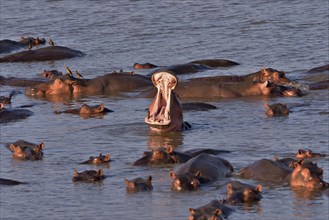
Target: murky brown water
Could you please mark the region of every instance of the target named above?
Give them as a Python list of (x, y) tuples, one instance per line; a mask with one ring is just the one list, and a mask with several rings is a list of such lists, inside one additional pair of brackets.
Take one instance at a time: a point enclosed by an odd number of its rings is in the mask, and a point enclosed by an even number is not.
[[(77, 100), (51, 102), (31, 98), (21, 94), (14, 97), (13, 106), (35, 104), (29, 109), (35, 113), (26, 120), (1, 125), (0, 171), (1, 177), (19, 180), (29, 184), (12, 187), (1, 186), (1, 219), (187, 219), (189, 206), (195, 208), (225, 196), (220, 188), (227, 180), (219, 181), (190, 193), (178, 193), (170, 191), (169, 167), (158, 168), (150, 167), (134, 167), (130, 164), (141, 157), (145, 150), (169, 143), (181, 151), (201, 147), (224, 149), (233, 151), (222, 156), (231, 162), (236, 170), (262, 158), (293, 156), (299, 148), (310, 148), (314, 151), (329, 154), (329, 125), (328, 114), (322, 114), (329, 112), (328, 90), (318, 91), (306, 91), (307, 95), (301, 98), (274, 98), (267, 101), (287, 103), (293, 112), (287, 117), (268, 118), (264, 115), (263, 98), (228, 99), (210, 102), (219, 108), (205, 112), (186, 112), (183, 117), (194, 126), (190, 131), (174, 134), (158, 136), (150, 135), (148, 126), (144, 123), (145, 111), (151, 100), (119, 97), (89, 97)], [(160, 65), (179, 64), (199, 59), (216, 58), (229, 59), (241, 63), (238, 67), (203, 72), (188, 77), (207, 75), (246, 74), (257, 71), (264, 66), (286, 71), (289, 78), (298, 79), (303, 77), (307, 69), (327, 64), (329, 60), (328, 49), (328, 15), (329, 7), (327, 1), (255, 1), (246, 3), (242, 1), (175, 1), (165, 0), (160, 2), (138, 1), (39, 1), (13, 1), (1, 1), (0, 25), (0, 38), (18, 40), (20, 35), (51, 38), (58, 44), (84, 51), (87, 57), (60, 61), (7, 64), (0, 64), (1, 76), (35, 77), (45, 69), (57, 69), (64, 72), (64, 64), (90, 78), (120, 69), (131, 71), (134, 62), (150, 62)], [(263, 198), (258, 205), (236, 207), (229, 219), (328, 219), (328, 197), (317, 192), (295, 191), (286, 186), (273, 187), (263, 186)], [(80, 171), (98, 167), (77, 164), (101, 153), (110, 153), (113, 159), (109, 167), (103, 167), (106, 178), (102, 184), (73, 184), (71, 180), (74, 168)], [(44, 161), (21, 161), (13, 159), (4, 144), (19, 139), (37, 143), (44, 141)], [(54, 111), (77, 107), (83, 103), (96, 104), (102, 103), (114, 111), (101, 118), (84, 119), (73, 115), (55, 115)], [(124, 178), (146, 177), (152, 174), (154, 190), (149, 193), (127, 194), (125, 190)], [(324, 180), (329, 181), (329, 158), (316, 160), (324, 170)], [(1, 95), (8, 95), (13, 88), (1, 86)], [(144, 70), (135, 72), (142, 74), (149, 73)]]

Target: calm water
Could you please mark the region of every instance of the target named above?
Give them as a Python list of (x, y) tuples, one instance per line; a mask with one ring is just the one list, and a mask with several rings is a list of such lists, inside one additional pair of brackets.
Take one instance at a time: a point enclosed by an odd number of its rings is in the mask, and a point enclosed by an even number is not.
[[(329, 125), (328, 114), (319, 114), (329, 112), (328, 90), (307, 92), (303, 98), (273, 98), (267, 101), (287, 103), (293, 112), (287, 117), (269, 118), (264, 115), (263, 98), (230, 99), (212, 102), (218, 109), (206, 112), (186, 112), (183, 117), (194, 126), (190, 131), (162, 136), (150, 135), (148, 126), (144, 122), (145, 110), (151, 100), (117, 97), (90, 97), (77, 100), (50, 102), (31, 98), (21, 94), (14, 97), (13, 106), (35, 104), (30, 109), (35, 114), (23, 121), (1, 125), (1, 138), (0, 159), (1, 177), (19, 180), (29, 184), (12, 187), (1, 186), (0, 219), (187, 219), (189, 215), (188, 208), (196, 208), (212, 200), (225, 197), (221, 187), (227, 180), (220, 181), (190, 193), (177, 193), (170, 190), (171, 180), (168, 173), (174, 167), (134, 167), (130, 164), (141, 157), (143, 152), (155, 147), (169, 144), (181, 150), (203, 147), (231, 150), (231, 154), (221, 155), (233, 164), (236, 170), (262, 158), (284, 157), (293, 156), (299, 148), (310, 148), (314, 151), (329, 154)], [(61, 61), (14, 64), (0, 64), (1, 76), (35, 77), (45, 69), (57, 69), (64, 72), (64, 65), (80, 72), (86, 77), (90, 78), (120, 69), (131, 71), (134, 62), (149, 62), (162, 65), (183, 63), (199, 59), (216, 58), (228, 59), (241, 63), (238, 67), (203, 72), (189, 77), (208, 75), (245, 74), (257, 71), (264, 66), (286, 71), (290, 79), (302, 79), (307, 69), (327, 64), (329, 60), (328, 1), (266, 1), (256, 0), (251, 2), (241, 1), (173, 1), (169, 0), (157, 1), (89, 1), (85, 0), (65, 1), (30, 1), (2, 0), (0, 7), (0, 39), (19, 40), (20, 35), (52, 38), (56, 44), (84, 51), (87, 57)], [(295, 191), (286, 186), (273, 187), (263, 186), (263, 198), (256, 206), (238, 206), (229, 219), (328, 219), (328, 197), (317, 192)], [(108, 167), (102, 167), (107, 178), (100, 184), (73, 184), (71, 180), (74, 168), (80, 171), (87, 169), (98, 169), (98, 167), (77, 164), (101, 153), (110, 153), (113, 160)], [(19, 139), (45, 144), (44, 161), (21, 161), (13, 159), (4, 144)], [(114, 111), (102, 118), (85, 119), (70, 115), (54, 115), (54, 111), (77, 107), (83, 103), (96, 104), (102, 103)], [(146, 177), (153, 175), (154, 191), (149, 193), (126, 194), (124, 178)], [(329, 181), (329, 157), (316, 161), (324, 170), (324, 180)], [(8, 95), (13, 88), (2, 86), (0, 95)], [(136, 73), (147, 74), (146, 69)]]

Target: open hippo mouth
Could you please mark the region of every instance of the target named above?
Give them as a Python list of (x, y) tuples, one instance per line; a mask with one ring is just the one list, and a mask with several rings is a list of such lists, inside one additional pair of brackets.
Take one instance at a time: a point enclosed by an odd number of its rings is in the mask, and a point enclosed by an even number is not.
[(170, 113), (170, 109), (172, 104), (172, 90), (176, 87), (177, 83), (177, 78), (169, 72), (159, 72), (152, 75), (152, 81), (157, 89), (157, 93), (154, 99), (149, 108), (148, 115), (145, 119), (145, 122), (148, 124), (156, 127), (169, 125), (171, 121)]

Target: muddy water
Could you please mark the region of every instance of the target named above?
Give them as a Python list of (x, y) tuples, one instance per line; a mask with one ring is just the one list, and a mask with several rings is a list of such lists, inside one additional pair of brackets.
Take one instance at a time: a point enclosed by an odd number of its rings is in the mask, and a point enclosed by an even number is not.
[[(1, 186), (0, 219), (187, 219), (189, 207), (197, 208), (213, 199), (224, 198), (222, 187), (227, 179), (202, 187), (198, 192), (178, 193), (170, 191), (171, 180), (168, 174), (173, 167), (134, 167), (130, 164), (141, 157), (144, 151), (163, 145), (173, 145), (178, 151), (202, 147), (231, 150), (232, 153), (220, 155), (232, 163), (237, 171), (242, 167), (262, 158), (283, 157), (293, 156), (299, 148), (310, 148), (314, 151), (329, 154), (328, 90), (318, 91), (304, 91), (307, 95), (301, 98), (279, 98), (265, 99), (270, 102), (286, 102), (293, 112), (287, 117), (269, 118), (265, 116), (263, 105), (265, 98), (253, 98), (214, 100), (209, 102), (219, 108), (205, 112), (185, 112), (184, 119), (192, 124), (193, 129), (186, 132), (163, 135), (150, 135), (148, 126), (144, 123), (145, 109), (150, 103), (149, 99), (121, 97), (87, 97), (73, 100), (67, 99), (49, 101), (31, 98), (21, 93), (13, 98), (13, 107), (28, 104), (34, 104), (29, 109), (35, 114), (25, 120), (1, 125), (0, 169), (2, 178), (9, 178), (28, 183), (23, 185), (12, 187)], [(40, 62), (9, 64), (0, 64), (1, 76), (36, 77), (43, 69), (57, 69), (64, 72), (64, 65), (83, 74), (87, 79), (119, 69), (131, 71), (134, 62), (149, 62), (162, 65), (183, 63), (199, 59), (216, 58), (229, 59), (242, 64), (232, 68), (207, 71), (182, 78), (210, 75), (246, 74), (257, 71), (264, 66), (286, 71), (289, 78), (298, 80), (307, 75), (305, 70), (328, 63), (328, 1), (254, 1), (248, 4), (243, 1), (176, 1), (164, 0), (160, 2), (138, 1), (17, 1), (1, 1), (1, 39), (18, 40), (20, 35), (52, 38), (56, 44), (84, 51), (87, 57), (51, 62)], [(263, 186), (263, 198), (258, 204), (250, 206), (237, 206), (229, 219), (328, 219), (328, 197), (318, 192), (309, 193), (305, 190), (293, 190), (286, 186)], [(108, 167), (102, 167), (108, 178), (99, 184), (75, 184), (71, 181), (73, 170), (96, 169), (100, 167), (77, 164), (100, 153), (110, 153), (113, 160)], [(44, 161), (21, 161), (13, 159), (4, 145), (19, 139), (45, 143)], [(84, 119), (73, 115), (55, 115), (53, 111), (79, 107), (82, 103), (95, 104), (103, 103), (114, 111), (101, 118)], [(153, 175), (154, 192), (133, 194), (126, 194), (124, 178), (146, 177)], [(324, 180), (329, 181), (329, 158), (316, 160), (324, 170)], [(1, 95), (8, 95), (13, 88), (1, 86)], [(150, 71), (135, 71), (143, 75)], [(14, 88), (23, 93), (23, 88)]]

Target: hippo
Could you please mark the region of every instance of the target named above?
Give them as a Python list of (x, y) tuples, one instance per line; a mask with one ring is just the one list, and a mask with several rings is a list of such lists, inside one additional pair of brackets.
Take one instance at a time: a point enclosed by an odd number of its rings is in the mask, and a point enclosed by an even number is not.
[(324, 154), (311, 152), (313, 151), (308, 149), (307, 150), (299, 149), (295, 156), (295, 157), (299, 159), (310, 158), (318, 158), (327, 156)]
[(274, 161), (266, 159), (262, 159), (257, 161), (256, 161), (250, 165), (241, 169), (239, 175), (243, 178), (248, 178), (265, 182), (269, 183), (276, 184), (288, 183), (291, 187), (295, 187), (300, 186), (305, 187), (309, 189), (318, 189), (325, 188), (329, 187), (329, 184), (322, 180), (322, 174), (314, 169), (315, 164), (306, 163), (306, 164), (298, 162), (293, 165), (294, 168), (292, 170), (286, 165), (277, 161)]
[(205, 153), (204, 153), (192, 158), (185, 163), (178, 166), (172, 171), (169, 172), (170, 176), (173, 180), (171, 187), (174, 190), (180, 191), (183, 190), (189, 190), (187, 191), (197, 190), (200, 184), (208, 183), (230, 176), (234, 170), (232, 165), (226, 160), (222, 158), (212, 155)]
[(0, 96), (0, 103), (5, 104), (11, 104), (11, 101), (12, 97), (16, 94), (16, 92), (14, 89), (9, 95), (8, 97), (2, 96)]
[(184, 163), (186, 162), (193, 157), (194, 157), (202, 153), (216, 154), (223, 153), (229, 153), (230, 151), (221, 150), (209, 149), (195, 149), (187, 151), (181, 152), (175, 151), (172, 146), (167, 146), (165, 147), (160, 147), (151, 151), (152, 152), (144, 152), (144, 156), (133, 163), (134, 166), (139, 165), (160, 165), (167, 164)]
[(232, 181), (228, 183), (227, 184), (227, 198), (222, 202), (227, 203), (233, 205), (241, 203), (248, 203), (257, 202), (261, 200), (262, 198), (261, 191), (262, 193), (262, 186), (260, 185), (254, 186), (240, 182), (241, 181)]
[(214, 199), (215, 200), (212, 200), (208, 203), (200, 207), (195, 209), (193, 208), (189, 208), (190, 216), (189, 215), (189, 220), (215, 220), (220, 219), (227, 218), (233, 210), (233, 209), (223, 204), (222, 201)]
[(49, 82), (42, 82), (34, 86), (30, 86), (26, 88), (25, 95), (29, 96), (40, 97), (45, 97), (53, 95), (70, 95), (73, 93), (73, 89), (72, 84), (65, 83), (62, 79), (58, 78), (54, 80)]
[(79, 173), (77, 170), (74, 170), (72, 181), (75, 182), (95, 182), (104, 180), (105, 178), (104, 174), (102, 169), (97, 170), (99, 171), (91, 170), (86, 170), (82, 172)]
[(7, 39), (3, 40), (0, 40), (0, 54), (5, 53), (11, 52), (11, 51), (20, 49), (25, 48), (29, 45), (33, 46), (37, 46), (43, 44), (47, 43), (46, 42), (45, 38), (41, 38), (41, 39), (37, 37), (37, 38), (30, 37), (24, 38), (26, 37), (21, 37), (20, 41), (15, 41)]
[(41, 83), (48, 82), (48, 80), (43, 79), (39, 78), (27, 79), (29, 78), (12, 77), (8, 77), (0, 76), (0, 85), (3, 85), (17, 87), (24, 87), (35, 86)]
[(170, 72), (158, 72), (152, 75), (152, 81), (154, 85), (157, 89), (157, 93), (149, 107), (148, 111), (148, 115), (146, 116), (145, 121), (149, 125), (152, 132), (161, 132), (180, 131), (188, 129), (189, 127), (183, 120), (183, 113), (181, 104), (175, 92), (173, 92), (177, 84), (177, 78)]
[(298, 161), (292, 158), (284, 158), (280, 159), (276, 156), (274, 156), (273, 160), (284, 164), (290, 168), (293, 168), (294, 167), (294, 163), (297, 162), (298, 162)]
[(30, 116), (33, 115), (33, 112), (27, 109), (19, 108), (4, 108), (4, 104), (2, 103), (0, 103), (0, 124), (2, 123), (6, 123), (18, 121), (24, 119), (25, 119)]
[(13, 158), (25, 160), (42, 160), (43, 158), (43, 149), (45, 145), (44, 143), (36, 144), (23, 140), (19, 140), (15, 142), (9, 144), (8, 143), (6, 147), (13, 152), (12, 157), (13, 155)]
[(270, 105), (266, 102), (265, 101), (264, 106), (266, 110), (266, 115), (269, 116), (284, 116), (289, 114), (290, 112), (286, 104), (278, 103), (277, 103)]
[(324, 81), (313, 82), (315, 83), (308, 84), (308, 89), (311, 90), (320, 90), (329, 89), (329, 80), (322, 80)]
[(129, 180), (125, 178), (124, 181), (126, 185), (126, 188), (127, 192), (133, 193), (138, 192), (151, 191), (153, 190), (152, 181), (152, 176), (150, 176), (146, 179), (144, 179), (139, 177), (132, 180)]
[(25, 62), (40, 61), (44, 61), (59, 60), (77, 57), (81, 57), (86, 55), (84, 53), (80, 51), (61, 46), (49, 46), (47, 47), (40, 48), (33, 50), (28, 50), (19, 52), (5, 56), (0, 58), (0, 63), (3, 62)]
[(79, 164), (96, 164), (96, 165), (104, 163), (109, 163), (111, 161), (110, 156), (110, 154), (106, 154), (105, 156), (100, 153), (100, 155), (95, 157), (92, 156), (87, 160)]
[(6, 185), (11, 186), (23, 184), (23, 183), (18, 181), (9, 179), (1, 178), (0, 179), (0, 185)]
[(327, 71), (329, 71), (329, 64), (327, 64), (325, 65), (313, 68), (307, 71), (309, 73), (317, 73)]
[(41, 77), (46, 78), (52, 80), (57, 79), (55, 78), (59, 78), (64, 75), (63, 74), (63, 73), (57, 70), (53, 69), (54, 70), (44, 70), (40, 75)]
[(150, 69), (158, 67), (158, 66), (151, 63), (147, 63), (149, 62), (145, 63), (135, 63), (133, 64), (133, 68), (138, 69)]
[(113, 111), (107, 108), (105, 108), (103, 103), (99, 104), (101, 105), (88, 106), (90, 105), (84, 104), (79, 108), (75, 109), (71, 109), (63, 111), (55, 111), (56, 114), (67, 113), (73, 114), (88, 115), (93, 115), (104, 114), (109, 112), (113, 112)]

